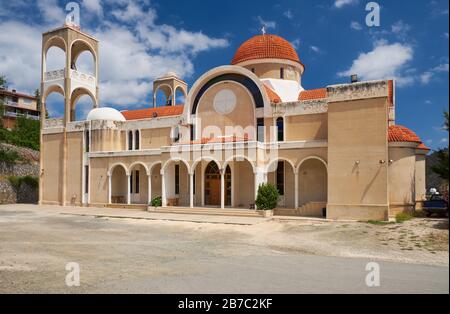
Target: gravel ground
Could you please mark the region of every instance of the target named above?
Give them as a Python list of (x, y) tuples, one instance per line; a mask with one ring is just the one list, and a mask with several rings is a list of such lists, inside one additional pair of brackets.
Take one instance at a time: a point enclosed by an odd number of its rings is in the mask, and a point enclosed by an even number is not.
[[(98, 292), (202, 292), (206, 293), (255, 292), (392, 292), (439, 292), (448, 293), (448, 224), (447, 220), (417, 219), (400, 224), (380, 226), (371, 224), (310, 221), (266, 221), (248, 226), (182, 222), (99, 218), (65, 215), (42, 211), (35, 207), (0, 206), (0, 293), (66, 292), (71, 293)], [(363, 285), (365, 264), (373, 259), (382, 263), (387, 278), (382, 291), (369, 290)], [(81, 268), (82, 285), (75, 290), (66, 287), (64, 279), (67, 274), (65, 267), (68, 262), (78, 262)]]

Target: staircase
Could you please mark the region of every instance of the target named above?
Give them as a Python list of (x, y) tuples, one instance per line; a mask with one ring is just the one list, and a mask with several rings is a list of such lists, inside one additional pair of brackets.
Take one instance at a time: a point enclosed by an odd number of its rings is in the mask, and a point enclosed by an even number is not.
[(262, 211), (243, 209), (227, 208), (223, 209), (219, 208), (199, 208), (177, 207), (159, 207), (155, 209), (153, 207), (149, 207), (149, 211), (160, 213), (188, 214), (207, 215), (217, 215), (228, 216), (251, 217), (264, 217), (264, 212)]
[(326, 202), (310, 202), (297, 209), (285, 209), (281, 208), (277, 209), (274, 210), (274, 215), (279, 216), (294, 216), (317, 217), (323, 217), (323, 211), (322, 213), (323, 208), (326, 208)]

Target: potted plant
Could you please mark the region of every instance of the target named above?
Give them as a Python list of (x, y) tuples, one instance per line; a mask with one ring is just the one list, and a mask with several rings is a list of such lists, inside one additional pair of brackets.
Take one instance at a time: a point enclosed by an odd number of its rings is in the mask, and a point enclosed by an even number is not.
[(273, 184), (267, 183), (262, 183), (258, 188), (257, 198), (255, 202), (258, 210), (264, 210), (264, 217), (270, 217), (273, 215), (273, 211), (277, 206), (279, 199), (279, 193), (277, 189)]
[(158, 197), (153, 198), (150, 204), (149, 211), (156, 211), (157, 208), (162, 206), (162, 197), (158, 196)]

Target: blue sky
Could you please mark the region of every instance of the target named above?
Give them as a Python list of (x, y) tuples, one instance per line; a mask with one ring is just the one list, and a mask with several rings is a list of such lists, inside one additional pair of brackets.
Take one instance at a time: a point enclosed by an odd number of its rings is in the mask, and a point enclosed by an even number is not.
[[(259, 33), (262, 25), (266, 26), (268, 33), (278, 34), (294, 44), (306, 68), (303, 78), (303, 88), (310, 89), (348, 81), (349, 73), (358, 73), (362, 79), (380, 79), (396, 77), (397, 81), (397, 123), (410, 127), (432, 148), (448, 145), (448, 134), (441, 130), (443, 110), (448, 110), (448, 44), (448, 0), (377, 1), (381, 7), (381, 26), (369, 28), (365, 23), (367, 0), (339, 0), (305, 1), (296, 0), (262, 1), (248, 0), (212, 1), (192, 0), (188, 1), (124, 0), (80, 0), (82, 29), (101, 39), (100, 57), (101, 103), (121, 109), (149, 106), (153, 79), (171, 70), (177, 72), (191, 85), (204, 72), (216, 66), (229, 64), (237, 47), (245, 40)], [(64, 23), (66, 1), (51, 0), (29, 1), (0, 1), (0, 73), (6, 74), (11, 87), (29, 93), (39, 86), (41, 33)], [(61, 109), (54, 100), (52, 110), (56, 113)]]

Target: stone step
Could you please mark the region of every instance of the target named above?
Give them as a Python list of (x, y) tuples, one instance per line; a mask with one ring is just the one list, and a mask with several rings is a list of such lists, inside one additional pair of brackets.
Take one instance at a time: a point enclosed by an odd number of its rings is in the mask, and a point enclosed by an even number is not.
[(189, 214), (208, 215), (236, 216), (249, 217), (263, 217), (264, 213), (261, 211), (240, 209), (236, 209), (204, 208), (196, 208), (174, 207), (170, 207), (164, 208), (158, 207), (156, 210), (151, 207), (148, 209), (153, 212), (164, 213)]

